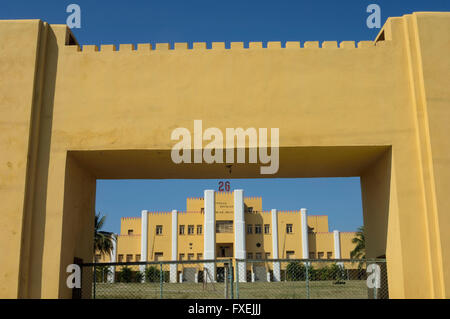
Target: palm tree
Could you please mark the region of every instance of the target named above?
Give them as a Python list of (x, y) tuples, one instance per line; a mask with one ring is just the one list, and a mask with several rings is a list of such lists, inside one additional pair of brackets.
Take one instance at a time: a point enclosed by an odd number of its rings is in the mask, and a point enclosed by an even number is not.
[[(365, 241), (364, 230), (364, 226), (360, 226), (356, 232), (356, 236), (352, 239), (352, 243), (356, 245), (352, 251), (351, 250), (350, 257), (352, 259), (364, 259), (366, 258), (365, 251)], [(360, 275), (364, 265), (363, 261), (362, 261), (358, 263), (358, 268), (360, 273)]]
[(94, 238), (94, 253), (97, 251), (104, 255), (109, 255), (113, 248), (113, 233), (104, 231), (101, 230), (103, 226), (107, 216), (101, 216), (100, 212), (95, 215)]
[(359, 227), (356, 233), (356, 236), (352, 239), (352, 243), (357, 245), (355, 247), (351, 252), (350, 255), (351, 259), (365, 259), (365, 241), (364, 230), (364, 226), (360, 226), (362, 227)]

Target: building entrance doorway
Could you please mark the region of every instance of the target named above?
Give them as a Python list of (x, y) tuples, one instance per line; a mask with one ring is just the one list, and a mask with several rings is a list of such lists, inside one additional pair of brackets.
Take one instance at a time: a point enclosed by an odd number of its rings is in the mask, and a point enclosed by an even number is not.
[(231, 243), (220, 243), (216, 244), (217, 257), (219, 258), (228, 257), (233, 257), (233, 244)]

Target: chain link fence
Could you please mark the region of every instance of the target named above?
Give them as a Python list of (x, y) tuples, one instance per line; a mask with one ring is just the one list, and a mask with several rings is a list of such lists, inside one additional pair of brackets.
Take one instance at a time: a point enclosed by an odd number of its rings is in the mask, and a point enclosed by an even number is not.
[(279, 299), (288, 298), (311, 299), (381, 299), (388, 298), (386, 263), (384, 259), (368, 260), (354, 260), (346, 259), (332, 260), (269, 259), (265, 260), (236, 260), (238, 276), (236, 298), (274, 298)]
[(82, 277), (81, 298), (108, 299), (150, 299), (175, 298), (179, 299), (234, 298), (234, 292), (232, 276), (232, 259), (223, 259), (221, 260), (203, 260), (144, 262), (114, 263), (91, 263), (82, 265)]
[(166, 261), (152, 262), (112, 263), (94, 263), (82, 265), (82, 277), (81, 298), (108, 299), (123, 298), (156, 299), (168, 298), (189, 299), (205, 299), (232, 298), (255, 299), (259, 298), (270, 299), (281, 299), (285, 298), (308, 299), (326, 298), (339, 299), (383, 299), (388, 298), (386, 263), (385, 259), (361, 260), (340, 259), (336, 260), (266, 259), (262, 260), (223, 259), (211, 260)]

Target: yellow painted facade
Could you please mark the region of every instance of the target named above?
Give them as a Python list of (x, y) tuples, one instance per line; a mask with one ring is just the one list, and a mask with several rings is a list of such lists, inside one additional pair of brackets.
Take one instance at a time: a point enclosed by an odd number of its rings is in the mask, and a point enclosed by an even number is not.
[[(204, 198), (188, 198), (185, 212), (178, 211), (177, 236), (177, 260), (201, 260), (204, 256)], [(246, 251), (248, 259), (273, 259), (272, 227), (271, 211), (262, 211), (262, 197), (245, 197), (244, 201), (246, 209), (245, 218), (246, 227), (245, 232)], [(172, 212), (154, 212), (148, 211), (147, 261), (172, 261)], [(277, 211), (278, 217), (278, 259), (302, 259), (302, 246), (300, 210), (294, 211)], [(233, 192), (215, 192), (216, 222), (231, 221), (231, 227), (223, 230), (216, 230), (216, 258), (235, 257), (234, 251), (235, 245), (234, 211)], [(308, 215), (307, 220), (309, 229), (308, 252), (309, 258), (316, 259), (336, 259), (333, 233), (328, 231), (328, 215)], [(141, 261), (141, 217), (127, 217), (121, 219), (121, 230), (117, 237), (117, 249), (115, 262), (134, 262)], [(348, 259), (355, 245), (350, 240), (355, 237), (355, 232), (340, 232), (340, 258)], [(101, 255), (98, 251), (95, 258), (99, 262), (111, 262), (110, 255)], [(257, 234), (254, 230), (259, 225), (261, 232)], [(181, 235), (180, 226), (185, 230)], [(286, 231), (289, 224), (291, 232)], [(192, 233), (188, 232), (191, 226)], [(156, 231), (159, 226), (161, 231)], [(252, 229), (250, 234), (248, 228)], [(349, 265), (355, 267), (358, 265)]]
[[(96, 179), (158, 178), (260, 178), (260, 163), (233, 164), (232, 172), (223, 163), (175, 164), (170, 157), (172, 147), (171, 132), (178, 127), (191, 128), (194, 120), (201, 119), (205, 127), (216, 127), (223, 132), (230, 127), (279, 128), (279, 169), (273, 178), (360, 176), (368, 257), (386, 256), (390, 298), (448, 298), (450, 294), (450, 196), (450, 76), (450, 12), (419, 12), (399, 17), (389, 18), (375, 41), (349, 42), (306, 42), (301, 48), (299, 42), (288, 43), (284, 49), (279, 42), (271, 42), (263, 49), (261, 43), (251, 43), (248, 49), (234, 42), (229, 50), (219, 43), (206, 50), (205, 43), (195, 43), (190, 50), (186, 44), (176, 44), (172, 50), (168, 44), (157, 44), (153, 51), (150, 44), (121, 45), (119, 50), (110, 45), (80, 47), (66, 25), (51, 25), (39, 20), (0, 21), (0, 200), (2, 207), (0, 242), (0, 298), (69, 298), (72, 292), (66, 285), (66, 267), (77, 258), (92, 260), (92, 240)], [(180, 223), (188, 223), (186, 215), (180, 214)]]

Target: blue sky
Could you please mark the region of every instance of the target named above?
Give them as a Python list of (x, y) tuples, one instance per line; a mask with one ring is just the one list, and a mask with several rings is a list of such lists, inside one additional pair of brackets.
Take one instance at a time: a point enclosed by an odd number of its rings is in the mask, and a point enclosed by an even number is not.
[[(186, 0), (133, 1), (51, 0), (44, 1), (2, 0), (0, 4), (0, 19), (41, 19), (53, 24), (64, 24), (67, 18), (66, 7), (73, 3), (81, 6), (81, 28), (72, 30), (80, 44), (102, 44), (176, 42), (224, 42), (241, 41), (245, 43), (252, 41), (284, 41), (373, 40), (380, 30), (366, 27), (367, 5), (374, 3), (381, 7), (381, 26), (389, 16), (399, 16), (416, 11), (450, 11), (450, 0), (430, 0), (426, 1), (406, 0), (347, 0), (343, 1), (329, 0), (325, 1), (247, 0), (208, 1)], [(361, 192), (359, 178), (333, 178), (329, 179), (278, 179), (230, 180), (232, 189), (243, 188), (246, 196), (263, 196), (263, 209), (295, 210), (304, 207), (312, 214), (329, 214), (330, 230), (352, 231), (362, 224)], [(119, 233), (120, 217), (139, 215), (142, 209), (157, 210), (185, 209), (186, 197), (201, 197), (205, 188), (218, 190), (218, 180), (124, 180), (120, 181), (98, 181), (96, 210), (108, 215), (105, 229)]]
[(0, 5), (0, 19), (20, 19), (39, 18), (50, 23), (64, 24), (67, 18), (66, 7), (73, 2), (81, 7), (82, 28), (73, 30), (76, 37), (81, 44), (106, 44), (162, 42), (223, 41), (263, 41), (354, 40), (373, 40), (380, 29), (368, 29), (365, 22), (369, 14), (365, 12), (368, 5), (374, 3), (381, 7), (382, 25), (388, 16), (399, 16), (416, 11), (450, 11), (450, 1), (446, 0), (344, 0), (340, 1), (332, 0), (290, 0), (188, 0), (108, 0), (68, 0), (1, 0)]
[[(325, 214), (329, 216), (329, 224), (330, 230), (337, 229), (341, 231), (352, 231), (363, 224), (362, 217), (361, 192), (359, 178), (349, 178), (260, 179), (229, 179), (231, 189), (244, 189), (244, 196), (261, 196), (264, 211), (274, 208), (281, 210), (298, 210), (302, 208), (307, 208), (309, 214)], [(150, 211), (169, 211), (173, 209), (186, 211), (186, 197), (203, 197), (203, 190), (208, 189), (218, 190), (219, 180), (211, 179), (200, 179), (196, 180), (97, 180), (96, 210), (108, 215), (105, 229), (116, 232), (120, 231), (120, 217), (140, 216), (141, 210), (146, 209)]]

